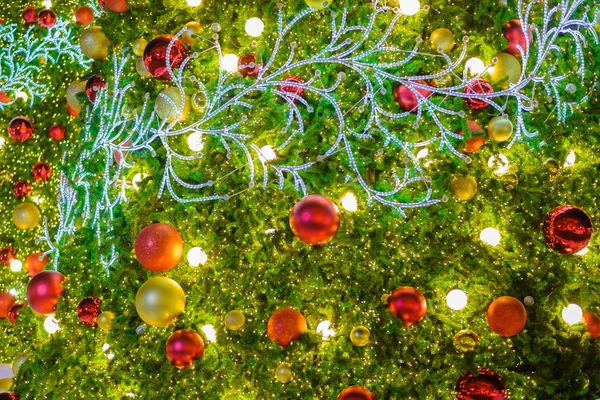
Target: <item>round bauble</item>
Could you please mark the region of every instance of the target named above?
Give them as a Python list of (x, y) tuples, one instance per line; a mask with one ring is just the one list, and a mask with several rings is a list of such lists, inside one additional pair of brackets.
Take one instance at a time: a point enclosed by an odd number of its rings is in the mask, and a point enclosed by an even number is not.
[(1, 264), (5, 266), (9, 266), (11, 261), (16, 258), (16, 251), (12, 246), (8, 246), (0, 249), (0, 264)]
[(145, 66), (144, 63), (143, 58), (141, 58), (136, 62), (135, 69), (136, 67), (136, 71), (141, 78), (144, 78), (151, 77), (151, 74), (147, 71)]
[(22, 13), (22, 17), (24, 20), (26, 24), (33, 24), (37, 22), (37, 14), (35, 8), (35, 6), (28, 6), (23, 9)]
[(400, 287), (393, 291), (391, 295), (388, 298), (388, 309), (393, 313), (395, 317), (402, 319), (405, 326), (411, 326), (422, 320), (426, 314), (427, 306), (425, 297), (417, 289), (410, 287)]
[(59, 124), (53, 124), (48, 130), (48, 135), (52, 140), (59, 141), (63, 139), (65, 135), (66, 131), (65, 127)]
[(238, 58), (238, 72), (245, 77), (255, 77), (258, 75), (260, 68), (259, 64), (256, 62), (256, 58), (254, 53), (249, 53), (242, 56)]
[(44, 182), (48, 180), (52, 175), (52, 169), (50, 165), (44, 162), (40, 161), (33, 166), (31, 170), (32, 175), (37, 182)]
[(479, 336), (469, 329), (465, 329), (460, 331), (454, 336), (453, 341), (453, 345), (455, 349), (459, 353), (464, 353), (474, 351), (479, 343)]
[(169, 66), (174, 75), (173, 70), (180, 67), (183, 62), (189, 55), (189, 50), (186, 44), (178, 38), (174, 39), (173, 35), (162, 35), (151, 40), (145, 47), (143, 57), (145, 69), (155, 78), (166, 80), (172, 80), (167, 67), (167, 49), (172, 41), (172, 45), (169, 55)]
[(469, 200), (474, 197), (477, 191), (477, 183), (474, 177), (467, 175), (455, 175), (451, 181), (451, 189), (455, 197), (460, 200)]
[(135, 301), (136, 310), (141, 319), (149, 325), (157, 327), (163, 327), (172, 324), (176, 319), (185, 309), (186, 299), (184, 291), (178, 283), (171, 279), (164, 277), (154, 277), (145, 282), (138, 290)]
[(167, 87), (161, 91), (156, 100), (155, 110), (159, 118), (169, 124), (175, 121), (183, 122), (187, 119), (191, 107), (190, 98), (184, 94), (183, 99), (180, 90), (176, 87)]
[(500, 52), (495, 57), (498, 61), (487, 71), (491, 77), (493, 83), (502, 82), (501, 87), (505, 89), (509, 88), (510, 83), (514, 84), (518, 83), (521, 75), (521, 63), (513, 56), (504, 52)]
[(164, 272), (169, 270), (176, 266), (182, 258), (184, 245), (181, 236), (177, 230), (169, 225), (160, 223), (155, 223), (144, 228), (137, 236), (135, 242), (135, 254), (137, 259), (144, 268), (154, 272)]
[(113, 321), (115, 317), (115, 313), (104, 311), (106, 312), (102, 312), (98, 315), (97, 322), (97, 326), (101, 329), (107, 331), (111, 330), (113, 325)]
[(39, 224), (40, 216), (40, 212), (38, 208), (35, 204), (29, 202), (25, 202), (16, 206), (12, 214), (12, 220), (14, 224), (18, 229), (23, 230), (27, 230), (35, 228)]
[[(400, 84), (394, 89), (393, 94), (395, 100), (401, 108), (405, 111), (410, 111), (417, 114), (419, 103), (423, 99), (417, 98), (416, 91), (421, 97), (426, 98), (430, 96), (432, 92), (428, 90), (423, 88), (419, 88), (402, 84)], [(418, 80), (414, 83), (425, 85), (427, 85), (425, 81)]]
[(438, 28), (431, 33), (430, 38), (431, 46), (433, 50), (438, 52), (449, 53), (453, 48), (455, 44), (455, 38), (452, 32), (445, 28)]
[(84, 93), (86, 88), (86, 81), (80, 82), (74, 81), (67, 87), (66, 96), (67, 105), (72, 111), (76, 115), (71, 114), (69, 115), (77, 116), (81, 110), (81, 105), (77, 96), (80, 93)]
[(277, 380), (281, 383), (287, 383), (293, 380), (293, 372), (289, 363), (285, 362), (280, 364), (279, 364), (275, 370), (275, 376)]
[(352, 386), (345, 389), (338, 395), (337, 400), (375, 400), (375, 396), (367, 389), (363, 387), (359, 386)]
[(122, 13), (130, 10), (129, 9), (129, 8), (126, 0), (103, 0), (104, 2), (105, 7), (112, 11), (116, 13)]
[(132, 50), (135, 55), (139, 57), (143, 57), (144, 51), (148, 43), (145, 39), (140, 37), (134, 40), (131, 45)]
[(9, 122), (8, 129), (9, 136), (14, 140), (19, 142), (23, 142), (29, 139), (32, 135), (34, 131), (34, 127), (31, 121), (26, 117), (19, 116), (14, 118)]
[(14, 392), (3, 392), (5, 393), (0, 393), (0, 400), (20, 400), (20, 396), (18, 393)]
[[(304, 92), (304, 88), (290, 85), (283, 84), (279, 86), (279, 91), (285, 93), (289, 93), (303, 98)], [(302, 78), (295, 76), (288, 76), (282, 80), (285, 82), (289, 82), (297, 84), (304, 84), (304, 80)], [(292, 99), (295, 102), (299, 101), (295, 98)]]
[[(105, 59), (108, 55), (109, 51), (109, 47), (112, 42), (105, 34), (101, 26), (93, 26), (87, 28), (80, 36), (79, 44), (83, 54), (88, 57), (97, 60)], [(70, 104), (72, 108), (74, 106)]]
[[(475, 121), (469, 120), (467, 122), (469, 132), (472, 136), (476, 136), (465, 141), (465, 146), (464, 151), (468, 153), (474, 152), (481, 148), (485, 141), (485, 136), (482, 136), (485, 132), (479, 123)], [(463, 135), (464, 133), (462, 127), (455, 132), (456, 134)]]
[(55, 25), (57, 20), (57, 16), (55, 12), (53, 10), (49, 9), (45, 9), (41, 11), (40, 11), (38, 15), (38, 24), (43, 27), (48, 28), (49, 28)]
[(304, 242), (311, 245), (322, 245), (327, 243), (333, 239), (339, 228), (340, 222), (339, 211), (337, 207), (331, 200), (319, 195), (309, 195), (297, 202), (292, 209), (289, 218), (290, 227), (294, 235)]
[(367, 345), (369, 342), (370, 337), (370, 333), (369, 329), (363, 326), (357, 326), (352, 329), (350, 333), (350, 339), (353, 344), (360, 347)]
[[(485, 80), (480, 79), (469, 83), (465, 88), (464, 93), (468, 95), (478, 95), (489, 94), (493, 93), (493, 89), (491, 85)], [(485, 108), (490, 105), (484, 100), (480, 98), (472, 97), (465, 97), (464, 101), (471, 109), (476, 110), (480, 110)]]
[(44, 270), (45, 267), (49, 260), (47, 256), (43, 256), (43, 252), (36, 252), (28, 255), (25, 259), (24, 265), (25, 269), (30, 277), (33, 277)]
[(7, 318), (10, 310), (15, 303), (16, 299), (13, 295), (8, 292), (0, 292), (0, 318)]
[(226, 314), (224, 321), (226, 327), (231, 330), (239, 330), (244, 326), (245, 322), (245, 318), (244, 314), (237, 310), (232, 310)]
[(0, 381), (0, 393), (6, 393), (12, 387), (13, 383), (13, 379), (11, 378), (1, 378)]
[(200, 34), (204, 32), (204, 30), (198, 22), (194, 21), (190, 21), (184, 25), (185, 31), (182, 33), (181, 38), (186, 44), (191, 45), (195, 44), (196, 40), (195, 36)]
[(275, 341), (282, 347), (288, 347), (292, 340), (297, 340), (308, 328), (306, 320), (301, 313), (291, 308), (284, 308), (276, 311), (269, 318), (267, 325), (267, 333), (270, 340)]
[(91, 103), (95, 103), (96, 98), (99, 91), (106, 87), (106, 83), (103, 77), (99, 74), (95, 74), (91, 77), (90, 77), (86, 83), (85, 91), (86, 95)]
[(544, 233), (547, 245), (558, 252), (566, 254), (572, 254), (581, 250), (587, 246), (590, 240), (593, 231), (591, 221), (588, 215), (581, 209), (574, 206), (567, 205), (557, 207), (550, 212), (544, 224)]
[(203, 340), (199, 334), (190, 330), (183, 329), (173, 332), (167, 341), (165, 350), (166, 356), (170, 363), (177, 368), (182, 369), (190, 367), (196, 359), (202, 358), (204, 354), (204, 350), (205, 346)]
[(328, 6), (332, 4), (333, 0), (304, 0), (307, 5), (312, 8), (317, 10), (321, 10), (328, 7)]
[[(510, 54), (516, 57), (520, 57), (521, 53), (517, 47), (519, 44), (524, 52), (527, 48), (527, 43), (525, 35), (523, 31), (522, 25), (520, 19), (513, 19), (503, 26), (503, 33), (509, 43), (507, 48), (505, 51)], [(533, 40), (533, 34), (531, 28), (532, 27), (528, 27), (527, 33), (529, 44), (531, 44)]]
[(509, 140), (512, 135), (513, 131), (513, 125), (511, 121), (507, 118), (503, 116), (496, 116), (489, 121), (487, 128), (487, 132), (491, 139), (497, 142), (503, 142)]
[(583, 318), (586, 324), (588, 333), (589, 333), (592, 340), (598, 339), (600, 336), (600, 317), (592, 313), (588, 312), (583, 312)]
[(13, 192), (16, 198), (21, 199), (25, 198), (26, 196), (30, 194), (32, 189), (32, 185), (28, 182), (24, 180), (19, 180), (13, 184)]
[(12, 364), (12, 368), (13, 376), (17, 378), (18, 372), (23, 364), (27, 361), (27, 357), (26, 353), (20, 353), (15, 359)]
[(56, 271), (42, 271), (34, 276), (30, 281), (27, 287), (27, 299), (33, 311), (37, 312), (43, 315), (48, 315), (54, 313), (59, 300), (63, 293), (62, 283), (65, 279), (64, 275)]
[(75, 11), (75, 19), (80, 25), (85, 26), (89, 25), (90, 24), (94, 21), (94, 14), (92, 9), (88, 6), (85, 5), (80, 7)]
[(488, 308), (486, 317), (490, 329), (501, 336), (506, 337), (511, 337), (516, 335), (524, 329), (527, 321), (527, 313), (524, 305), (516, 298), (509, 296), (502, 296), (493, 301)]
[(504, 400), (506, 397), (506, 390), (501, 378), (497, 373), (489, 369), (480, 367), (476, 376), (470, 373), (464, 374), (458, 381), (455, 389), (457, 393), (456, 400)]
[(87, 297), (78, 303), (77, 310), (77, 314), (80, 321), (84, 324), (92, 327), (97, 326), (97, 321), (100, 314), (101, 310), (100, 311), (102, 301), (99, 298), (91, 296), (93, 297)]

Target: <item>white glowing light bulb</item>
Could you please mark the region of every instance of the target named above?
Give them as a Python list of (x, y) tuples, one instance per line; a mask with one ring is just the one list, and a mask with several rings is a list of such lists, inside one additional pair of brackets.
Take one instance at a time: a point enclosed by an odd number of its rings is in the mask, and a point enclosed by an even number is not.
[(485, 65), (483, 61), (480, 59), (475, 57), (467, 60), (465, 64), (465, 68), (469, 74), (473, 75), (477, 75), (481, 73), (485, 70)]
[(216, 335), (216, 331), (213, 326), (209, 324), (202, 327), (201, 329), (205, 335), (208, 342), (216, 342), (217, 338)]
[(55, 319), (53, 315), (47, 317), (44, 322), (44, 328), (49, 334), (53, 334), (59, 331), (60, 327), (57, 320)]
[(349, 192), (344, 195), (341, 200), (341, 206), (345, 209), (350, 212), (354, 212), (357, 210), (358, 204), (357, 199), (354, 194)]
[(400, 9), (403, 14), (409, 16), (415, 15), (420, 9), (420, 4), (418, 0), (400, 0)]
[(257, 37), (261, 35), (264, 29), (264, 25), (263, 21), (259, 18), (255, 17), (251, 17), (253, 18), (248, 19), (245, 24), (245, 30), (248, 35), (252, 37)]
[(186, 0), (187, 5), (191, 7), (196, 7), (200, 5), (201, 4), (201, 0)]
[(489, 158), (488, 163), (488, 167), (496, 169), (492, 172), (497, 175), (502, 175), (506, 174), (509, 170), (509, 162), (507, 157), (502, 154), (497, 155), (499, 156), (493, 156)]
[(459, 289), (452, 289), (447, 295), (446, 300), (448, 307), (454, 310), (460, 310), (467, 306), (467, 294), (463, 291)]
[(264, 162), (274, 160), (277, 156), (277, 155), (272, 146), (268, 145), (266, 145), (259, 149), (259, 158)]
[(570, 167), (574, 165), (576, 160), (576, 155), (574, 151), (572, 149), (567, 156), (565, 160), (564, 167)]
[(3, 137), (0, 137), (0, 147), (1, 149), (4, 145), (6, 141)]
[(330, 321), (326, 320), (319, 323), (316, 329), (316, 332), (321, 334), (323, 339), (323, 340), (327, 341), (328, 340), (333, 336), (334, 336), (336, 332), (330, 328), (331, 324)]
[(15, 94), (15, 98), (25, 100), (23, 101), (28, 101), (28, 94), (23, 91), (16, 91)]
[(17, 259), (14, 259), (10, 261), (10, 267), (11, 271), (16, 272), (18, 272), (22, 270), (22, 263), (21, 261)]
[(562, 317), (565, 322), (570, 325), (576, 324), (582, 321), (583, 316), (583, 312), (580, 306), (576, 304), (570, 304), (562, 310)]
[(51, 0), (45, 0), (42, 2), (42, 6), (46, 8), (46, 9), (50, 9), (52, 7), (52, 3)]
[(238, 66), (238, 56), (237, 56), (233, 54), (226, 54), (222, 57), (221, 64), (222, 62), (221, 69), (227, 72), (232, 72), (236, 70), (237, 70)]
[(16, 296), (17, 296), (18, 293), (16, 289), (12, 288), (14, 289), (10, 289), (9, 292), (11, 295)]
[(202, 134), (199, 132), (194, 132), (188, 136), (187, 143), (191, 150), (197, 152), (201, 151), (203, 149), (204, 143), (203, 145)]
[(132, 186), (135, 190), (139, 190), (140, 188), (139, 186), (143, 179), (147, 177), (149, 175), (147, 174), (136, 173), (132, 179)]
[(427, 148), (423, 148), (417, 153), (416, 158), (418, 160), (423, 159), (427, 157), (429, 153), (429, 151)]
[(191, 266), (196, 267), (207, 262), (207, 256), (205, 252), (199, 247), (192, 247), (188, 252), (187, 256), (188, 262)]
[(492, 246), (496, 246), (500, 243), (501, 239), (501, 235), (499, 231), (498, 230), (494, 228), (489, 227), (484, 229), (483, 229), (480, 234), (480, 239), (485, 243)]

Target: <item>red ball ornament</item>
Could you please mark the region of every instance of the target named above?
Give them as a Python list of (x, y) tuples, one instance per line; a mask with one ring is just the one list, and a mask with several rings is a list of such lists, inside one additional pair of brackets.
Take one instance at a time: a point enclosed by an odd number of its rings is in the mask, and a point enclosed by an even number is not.
[(105, 0), (98, 0), (98, 5), (103, 12), (106, 12), (105, 7)]
[(95, 103), (98, 92), (102, 89), (106, 87), (106, 83), (100, 74), (96, 74), (87, 80), (85, 91), (86, 95), (90, 101), (90, 102)]
[[(464, 90), (464, 93), (468, 95), (477, 94), (489, 94), (493, 93), (493, 87), (486, 81), (481, 79), (472, 82), (467, 85)], [(479, 98), (468, 97), (464, 99), (466, 104), (470, 107), (475, 110), (479, 110), (488, 107), (489, 105), (487, 102)]]
[[(422, 88), (413, 87), (409, 81), (408, 85), (401, 84), (396, 87), (393, 94), (395, 100), (403, 110), (408, 111), (415, 113), (418, 111), (418, 107), (420, 100), (414, 92), (416, 91), (421, 97), (426, 98), (430, 96), (432, 92), (426, 89)], [(427, 85), (426, 81), (418, 80), (413, 82), (423, 85)]]
[(32, 187), (32, 185), (28, 182), (24, 180), (19, 180), (13, 184), (13, 190), (14, 194), (18, 199), (22, 199), (31, 193)]
[(402, 319), (405, 326), (411, 326), (422, 320), (426, 314), (427, 306), (425, 297), (417, 289), (410, 287), (400, 287), (393, 291), (391, 295), (388, 298), (388, 309), (393, 313), (395, 317)]
[(275, 311), (270, 317), (267, 324), (267, 333), (270, 340), (275, 341), (282, 347), (284, 348), (290, 345), (291, 341), (299, 339), (303, 333), (307, 331), (308, 327), (305, 317), (298, 311), (291, 308), (284, 308)]
[(24, 8), (22, 12), (22, 16), (26, 24), (33, 24), (37, 22), (37, 14), (35, 10), (35, 6), (28, 6)]
[(151, 40), (146, 46), (144, 51), (143, 60), (145, 68), (153, 77), (166, 80), (171, 80), (167, 67), (167, 51), (169, 44), (174, 41), (169, 54), (169, 65), (172, 70), (179, 67), (188, 56), (189, 52), (187, 45), (178, 38), (173, 40), (173, 35), (162, 35)]
[[(519, 19), (512, 19), (505, 24), (503, 28), (503, 33), (509, 43), (505, 51), (506, 52), (516, 57), (520, 57), (521, 54), (516, 45), (520, 45), (524, 52), (527, 50), (527, 44), (525, 34), (524, 34), (521, 22)], [(527, 33), (530, 45), (533, 40), (533, 34), (530, 26)]]
[(28, 140), (32, 136), (34, 129), (32, 122), (26, 117), (19, 116), (12, 119), (9, 123), (8, 132), (11, 138), (17, 141), (22, 142)]
[[(480, 136), (474, 137), (465, 141), (465, 147), (464, 151), (468, 153), (474, 152), (481, 148), (484, 143), (485, 139), (485, 132), (479, 123), (475, 121), (469, 120), (467, 122), (468, 126), (468, 130), (471, 135), (483, 134)], [(463, 135), (464, 133), (462, 127), (455, 132), (455, 133), (459, 135)]]
[(95, 17), (92, 9), (88, 6), (83, 6), (79, 7), (75, 12), (75, 18), (78, 23), (83, 26), (87, 26), (93, 22)]
[(102, 301), (96, 297), (87, 297), (80, 301), (77, 307), (77, 314), (80, 321), (86, 325), (94, 327), (97, 326), (97, 321), (98, 317), (102, 310), (100, 309)]
[(54, 314), (59, 299), (63, 293), (62, 283), (65, 279), (64, 275), (55, 271), (42, 271), (33, 277), (30, 281), (27, 287), (27, 298), (31, 308), (38, 313), (45, 315)]
[(465, 374), (458, 381), (455, 389), (457, 393), (457, 400), (504, 400), (506, 397), (506, 392), (505, 387), (501, 378), (497, 373), (487, 368), (483, 368), (479, 367), (477, 376), (473, 376), (470, 372)]
[(3, 392), (5, 393), (0, 393), (0, 400), (20, 400), (20, 396), (18, 393), (14, 392)]
[(330, 200), (325, 197), (318, 195), (309, 195), (297, 202), (292, 209), (290, 215), (289, 220), (291, 229), (294, 235), (304, 242), (311, 245), (322, 245), (331, 241), (339, 229), (340, 221), (339, 212), (335, 204)]
[(576, 253), (586, 247), (591, 239), (592, 231), (592, 224), (590, 219), (586, 213), (578, 207), (568, 205), (557, 207), (550, 212), (544, 224), (544, 233), (547, 245), (553, 249), (561, 253), (568, 254)]
[[(279, 86), (279, 90), (284, 93), (290, 93), (303, 98), (304, 92), (304, 88), (295, 86), (283, 84)], [(283, 79), (284, 82), (290, 82), (298, 84), (304, 84), (304, 80), (299, 77), (295, 76), (289, 76)], [(298, 101), (295, 97), (292, 101), (296, 102)]]
[(183, 241), (181, 236), (177, 230), (169, 225), (160, 223), (155, 223), (144, 228), (137, 236), (135, 242), (135, 254), (137, 259), (144, 268), (154, 272), (164, 272), (170, 270), (178, 264), (183, 254)]
[(27, 304), (23, 301), (17, 301), (10, 309), (9, 313), (8, 314), (8, 319), (10, 323), (10, 324), (14, 326), (15, 322), (15, 321), (19, 316), (19, 311)]
[(238, 60), (238, 71), (245, 77), (255, 77), (259, 74), (260, 66), (256, 62), (255, 53), (248, 53), (250, 54), (242, 55)]
[(583, 318), (587, 326), (587, 330), (590, 334), (592, 340), (598, 339), (600, 336), (600, 317), (594, 314), (589, 312), (583, 313)]
[(0, 264), (5, 265), (3, 266), (8, 266), (12, 260), (16, 258), (16, 251), (12, 246), (8, 246), (1, 249), (0, 250)]
[(49, 9), (43, 9), (38, 15), (38, 22), (40, 26), (48, 28), (54, 26), (57, 20), (57, 16), (56, 14), (53, 10)]
[(191, 366), (195, 360), (203, 357), (205, 346), (203, 340), (199, 334), (190, 330), (183, 329), (173, 332), (167, 341), (165, 350), (167, 358), (171, 364), (180, 369), (183, 369)]
[(338, 395), (337, 400), (375, 400), (375, 396), (367, 389), (363, 387), (359, 386), (352, 386), (345, 389)]
[(502, 296), (493, 301), (488, 308), (486, 316), (488, 324), (491, 330), (503, 337), (511, 337), (516, 335), (524, 329), (527, 321), (527, 313), (524, 305), (516, 298), (509, 296)]
[(0, 318), (7, 318), (9, 314), (10, 309), (12, 308), (16, 301), (16, 299), (13, 295), (8, 292), (0, 292)]
[(37, 182), (43, 182), (47, 180), (51, 177), (52, 173), (52, 169), (49, 164), (40, 161), (33, 166), (31, 172), (34, 178)]
[(48, 130), (48, 136), (52, 139), (56, 141), (59, 141), (63, 139), (65, 135), (66, 131), (65, 127), (59, 124), (53, 124)]
[(43, 271), (45, 267), (49, 260), (47, 256), (43, 256), (43, 252), (36, 252), (28, 255), (25, 259), (24, 265), (25, 269), (30, 277), (33, 277), (42, 271)]

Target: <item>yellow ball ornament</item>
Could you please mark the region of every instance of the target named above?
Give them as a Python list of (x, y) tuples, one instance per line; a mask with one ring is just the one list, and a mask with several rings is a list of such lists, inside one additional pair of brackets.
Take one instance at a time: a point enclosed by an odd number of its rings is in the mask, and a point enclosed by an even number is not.
[(12, 219), (14, 224), (18, 229), (22, 230), (26, 230), (35, 228), (38, 224), (40, 219), (40, 212), (37, 206), (30, 202), (25, 202), (16, 206), (12, 214)]
[(81, 35), (79, 43), (82, 51), (84, 55), (93, 59), (98, 60), (106, 58), (109, 52), (108, 48), (112, 42), (105, 34), (100, 26), (93, 26), (86, 29)]
[(233, 310), (228, 312), (225, 317), (224, 322), (227, 328), (234, 331), (238, 330), (244, 326), (245, 322), (245, 317), (242, 312), (237, 310)]
[(286, 383), (290, 382), (293, 378), (293, 374), (290, 363), (285, 362), (280, 364), (279, 364), (275, 370), (275, 376), (278, 381), (282, 383)]
[(432, 32), (430, 36), (430, 40), (433, 50), (438, 51), (440, 50), (445, 53), (449, 53), (453, 48), (455, 44), (455, 38), (452, 32), (445, 28), (438, 28)]
[(516, 84), (518, 82), (521, 75), (521, 63), (513, 56), (504, 52), (500, 52), (495, 57), (497, 61), (488, 71), (493, 83), (502, 81), (502, 88), (507, 89), (510, 83)]
[(600, 10), (599, 10), (596, 15), (596, 21), (594, 25), (594, 28), (597, 33), (600, 33)]
[(353, 328), (350, 334), (350, 339), (354, 345), (361, 347), (366, 345), (369, 343), (370, 333), (369, 329), (363, 326), (358, 326)]
[(451, 189), (456, 198), (460, 200), (469, 200), (474, 197), (477, 191), (477, 184), (476, 180), (472, 176), (466, 175), (457, 175), (452, 178), (451, 184)]
[(108, 331), (111, 330), (115, 316), (112, 312), (104, 312), (100, 313), (97, 319), (97, 324), (100, 329)]
[(2, 378), (4, 379), (0, 379), (0, 393), (6, 392), (10, 390), (11, 386), (12, 386), (13, 380), (12, 378)]
[(145, 48), (148, 42), (144, 39), (142, 38), (138, 38), (132, 42), (131, 47), (134, 54), (139, 57), (142, 57), (144, 53)]
[(330, 5), (332, 4), (333, 0), (305, 0), (305, 3), (310, 7), (314, 9), (321, 10), (326, 8)]
[(184, 25), (185, 31), (182, 33), (181, 38), (187, 45), (192, 45), (196, 43), (196, 38), (193, 36), (203, 33), (204, 29), (202, 27), (198, 22), (194, 21), (190, 21)]
[(185, 293), (179, 284), (173, 280), (165, 277), (153, 277), (144, 283), (139, 289), (136, 296), (135, 304), (138, 314), (143, 321), (152, 326), (161, 327), (167, 326), (173, 323), (180, 314), (184, 311), (186, 302)]
[(191, 107), (189, 96), (184, 96), (183, 101), (179, 89), (175, 87), (169, 87), (162, 90), (156, 100), (156, 110), (158, 117), (168, 123), (171, 123), (177, 119), (180, 122), (186, 121)]
[(136, 69), (136, 71), (140, 76), (142, 78), (146, 78), (151, 76), (151, 75), (147, 70), (145, 66), (142, 58), (139, 58), (135, 65)]
[(506, 118), (502, 116), (498, 116), (491, 119), (487, 127), (488, 134), (493, 141), (500, 142), (507, 141), (512, 136), (513, 130), (513, 125), (511, 121)]
[(12, 369), (13, 375), (14, 376), (16, 377), (22, 365), (26, 362), (27, 358), (27, 357), (26, 353), (20, 353), (15, 359), (12, 365)]
[(193, 109), (198, 112), (203, 114), (205, 112), (206, 108), (206, 96), (203, 91), (198, 91), (192, 96), (191, 103)]
[(78, 94), (85, 92), (86, 88), (86, 81), (80, 82), (74, 81), (67, 87), (66, 96), (66, 100), (68, 105), (75, 111), (80, 112), (81, 110), (81, 105), (77, 97)]

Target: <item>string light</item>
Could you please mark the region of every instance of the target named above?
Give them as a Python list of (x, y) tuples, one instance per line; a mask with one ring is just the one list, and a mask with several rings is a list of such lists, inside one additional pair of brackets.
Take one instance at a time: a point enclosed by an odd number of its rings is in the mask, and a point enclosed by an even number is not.
[(453, 310), (460, 310), (466, 307), (468, 298), (466, 293), (462, 290), (458, 289), (453, 289), (448, 293), (446, 298), (446, 302), (449, 308)]
[(496, 246), (500, 243), (501, 239), (501, 235), (499, 231), (495, 228), (488, 227), (488, 228), (483, 229), (480, 234), (480, 240), (485, 243), (492, 246)]
[(253, 18), (248, 19), (245, 24), (245, 30), (248, 35), (252, 37), (257, 37), (261, 35), (264, 29), (264, 25), (263, 21), (259, 18), (255, 17), (251, 17)]
[(317, 329), (316, 327), (316, 332), (321, 334), (324, 341), (328, 341), (331, 337), (335, 335), (336, 333), (333, 329), (329, 328), (331, 327), (331, 322), (327, 320), (324, 320), (318, 324)]
[(408, 16), (412, 16), (416, 14), (420, 9), (420, 2), (417, 0), (400, 0), (400, 9), (403, 14)]
[(57, 320), (55, 319), (53, 315), (47, 317), (44, 322), (44, 328), (49, 334), (53, 334), (59, 331), (60, 327)]
[(580, 306), (576, 304), (570, 303), (567, 307), (563, 308), (562, 313), (562, 317), (565, 322), (569, 325), (573, 325), (578, 323), (582, 321), (583, 316), (583, 312)]
[(224, 71), (231, 72), (237, 70), (239, 57), (237, 55), (231, 54), (225, 54), (222, 58), (221, 63), (221, 67)]
[(187, 258), (188, 262), (192, 267), (196, 267), (200, 265), (200, 264), (204, 265), (207, 261), (207, 256), (205, 252), (199, 247), (193, 247), (188, 251)]
[(348, 192), (342, 197), (341, 202), (341, 206), (346, 210), (350, 212), (356, 212), (358, 207), (358, 204), (356, 196), (352, 193)]

